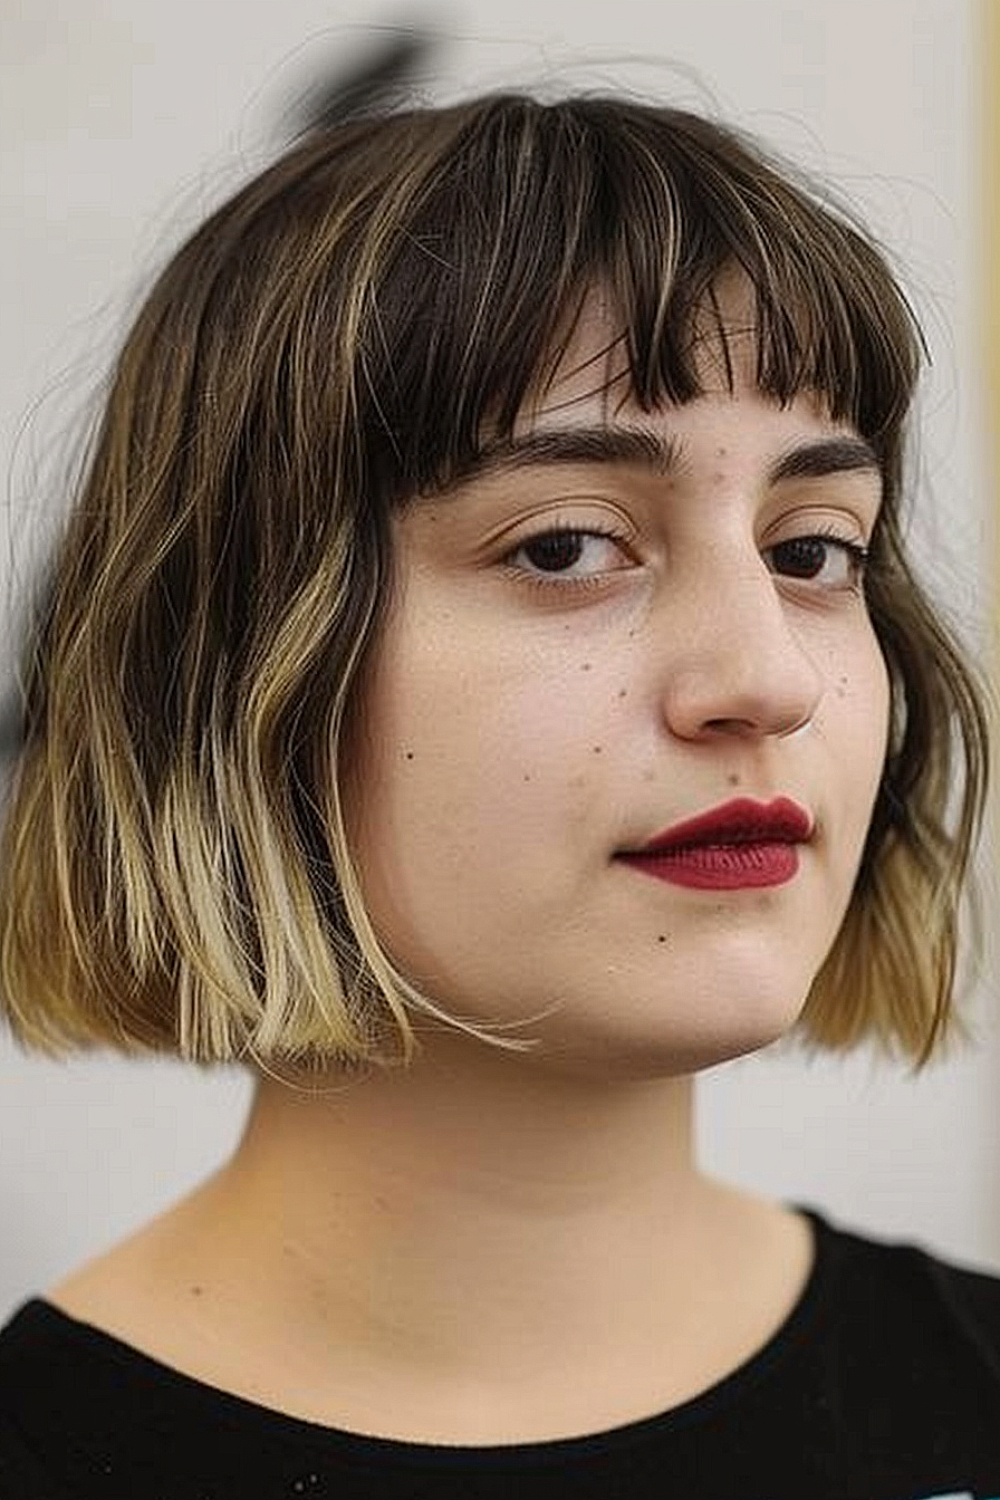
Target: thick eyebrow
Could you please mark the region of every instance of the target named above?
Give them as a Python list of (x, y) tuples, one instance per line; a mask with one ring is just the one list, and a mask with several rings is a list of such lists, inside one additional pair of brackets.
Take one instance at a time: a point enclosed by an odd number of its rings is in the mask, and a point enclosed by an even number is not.
[[(459, 482), (532, 467), (552, 467), (572, 464), (637, 466), (662, 476), (677, 470), (683, 459), (683, 444), (675, 438), (648, 428), (596, 426), (541, 430), (488, 441), (458, 477)], [(794, 478), (818, 478), (841, 472), (869, 471), (881, 476), (881, 465), (872, 446), (858, 435), (838, 435), (799, 443), (776, 460), (767, 474), (770, 485)]]
[(813, 441), (798, 445), (779, 458), (770, 470), (769, 479), (771, 484), (794, 478), (818, 478), (837, 473), (856, 471), (870, 471), (881, 477), (882, 468), (876, 453), (869, 443), (859, 436), (843, 435)]
[(521, 435), (487, 441), (467, 469), (463, 470), (462, 479), (483, 477), (497, 473), (506, 473), (528, 467), (544, 467), (576, 464), (638, 466), (664, 476), (676, 467), (680, 453), (680, 444), (675, 440), (646, 428), (594, 426), (538, 430)]

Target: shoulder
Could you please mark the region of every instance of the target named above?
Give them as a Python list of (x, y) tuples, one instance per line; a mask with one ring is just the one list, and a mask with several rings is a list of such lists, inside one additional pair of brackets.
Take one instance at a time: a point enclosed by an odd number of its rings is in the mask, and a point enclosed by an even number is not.
[(807, 1210), (814, 1226), (818, 1251), (830, 1269), (863, 1296), (865, 1290), (885, 1296), (901, 1307), (916, 1301), (924, 1307), (934, 1306), (961, 1319), (970, 1308), (984, 1315), (995, 1329), (1000, 1327), (1000, 1268), (971, 1265), (938, 1253), (933, 1248), (914, 1240), (871, 1235), (840, 1226), (816, 1210)]
[(990, 1401), (1000, 1410), (1000, 1274), (995, 1269), (961, 1264), (913, 1241), (896, 1241), (844, 1230), (811, 1211), (817, 1242), (816, 1301), (822, 1304), (825, 1342), (835, 1348), (837, 1357), (867, 1366), (866, 1384), (888, 1372), (905, 1382), (913, 1395), (938, 1383), (969, 1396), (989, 1390)]
[[(777, 1451), (791, 1427), (799, 1436), (802, 1448), (791, 1466), (808, 1470), (809, 1480), (831, 1485), (812, 1492), (898, 1500), (905, 1495), (1000, 1495), (1000, 1277), (990, 1269), (961, 1265), (913, 1241), (894, 1241), (841, 1228), (812, 1210), (815, 1246), (814, 1266), (802, 1298), (785, 1327), (733, 1388), (733, 1420), (740, 1434), (753, 1434), (757, 1454)], [(797, 1493), (810, 1492), (797, 1470)]]
[(58, 1317), (50, 1320), (46, 1304), (34, 1300), (22, 1306), (0, 1330), (0, 1496), (17, 1496), (19, 1500), (64, 1500), (69, 1494), (51, 1470), (49, 1441), (51, 1437), (43, 1412), (51, 1408), (53, 1389), (61, 1384), (63, 1373), (58, 1366), (60, 1351), (52, 1336)]
[[(148, 1480), (170, 1461), (170, 1450), (156, 1416), (163, 1407), (156, 1394), (169, 1375), (97, 1328), (78, 1321), (47, 1300), (33, 1299), (19, 1308), (0, 1331), (0, 1497), (21, 1500), (71, 1500), (100, 1495), (103, 1500), (121, 1500), (149, 1492)], [(140, 1460), (151, 1472), (132, 1472), (121, 1462), (123, 1433), (142, 1433)], [(192, 1412), (178, 1409), (177, 1416), (190, 1419)]]
[(22, 1391), (30, 1388), (35, 1378), (59, 1356), (57, 1333), (60, 1320), (50, 1305), (38, 1298), (21, 1305), (0, 1329), (0, 1413), (8, 1409), (8, 1398), (14, 1397), (19, 1386)]

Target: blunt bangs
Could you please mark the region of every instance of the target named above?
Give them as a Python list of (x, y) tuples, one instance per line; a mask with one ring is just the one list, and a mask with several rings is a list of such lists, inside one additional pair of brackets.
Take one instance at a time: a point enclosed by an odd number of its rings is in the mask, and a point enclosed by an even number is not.
[(844, 214), (825, 207), (730, 134), (690, 114), (589, 97), (546, 106), (529, 98), (499, 96), (456, 115), (457, 136), (429, 170), (412, 211), (401, 224), (384, 275), (372, 287), (363, 369), (374, 422), (388, 441), (398, 494), (403, 497), (451, 483), (475, 462), (480, 435), (507, 436), (530, 390), (552, 373), (588, 291), (600, 286), (619, 316), (634, 399), (645, 409), (697, 397), (695, 320), (713, 316), (713, 288), (721, 275), (738, 270), (754, 288), (759, 389), (784, 405), (805, 389), (823, 397), (834, 419), (848, 421), (871, 442), (889, 477), (895, 477), (899, 426), (911, 400), (920, 365), (921, 340), (913, 315), (884, 261)]

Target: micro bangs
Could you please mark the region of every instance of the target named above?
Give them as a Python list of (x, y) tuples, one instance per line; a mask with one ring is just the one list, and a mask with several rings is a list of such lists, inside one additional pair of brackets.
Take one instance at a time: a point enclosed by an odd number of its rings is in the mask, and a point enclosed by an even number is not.
[(695, 352), (707, 317), (728, 360), (727, 332), (713, 298), (718, 279), (736, 271), (753, 287), (758, 389), (784, 405), (805, 389), (823, 398), (834, 420), (849, 421), (872, 445), (888, 472), (897, 464), (899, 429), (914, 392), (923, 350), (917, 321), (879, 251), (854, 227), (845, 211), (832, 207), (732, 134), (685, 112), (583, 97), (548, 105), (524, 96), (494, 96), (464, 118), (458, 138), (432, 173), (375, 296), (373, 330), (363, 359), (368, 391), (390, 441), (400, 498), (450, 485), (475, 463), (483, 435), (507, 437), (531, 390), (546, 389), (589, 294), (599, 287), (620, 321), (632, 395), (642, 408), (685, 403), (701, 393)]

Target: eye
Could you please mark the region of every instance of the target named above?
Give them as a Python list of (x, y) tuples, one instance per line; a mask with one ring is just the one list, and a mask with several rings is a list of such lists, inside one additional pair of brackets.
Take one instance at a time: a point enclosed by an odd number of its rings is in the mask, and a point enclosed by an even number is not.
[(554, 527), (527, 539), (506, 555), (505, 563), (534, 581), (571, 582), (586, 581), (628, 566), (628, 560), (623, 551), (623, 537), (611, 531), (570, 527)]
[(832, 533), (820, 533), (787, 539), (767, 549), (765, 554), (772, 571), (784, 577), (816, 583), (832, 590), (857, 589), (862, 580), (868, 556), (868, 550), (859, 543)]

